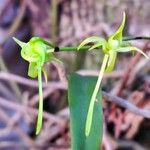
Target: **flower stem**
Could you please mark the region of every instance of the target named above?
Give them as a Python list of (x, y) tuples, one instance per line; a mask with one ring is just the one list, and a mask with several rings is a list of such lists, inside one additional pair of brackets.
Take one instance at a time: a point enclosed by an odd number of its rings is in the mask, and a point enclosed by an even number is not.
[(128, 37), (124, 37), (123, 40), (124, 41), (138, 40), (150, 40), (150, 37), (144, 36), (139, 36), (135, 37), (129, 36)]
[(87, 136), (89, 135), (91, 128), (93, 115), (94, 107), (94, 102), (96, 101), (96, 97), (99, 90), (99, 89), (103, 76), (107, 63), (109, 56), (110, 55), (105, 54), (104, 57), (103, 61), (99, 74), (97, 82), (93, 93), (91, 98), (89, 107), (86, 121), (85, 134)]
[[(123, 37), (123, 41), (127, 41), (138, 40), (150, 40), (150, 37), (144, 36), (139, 36), (135, 37), (127, 36), (128, 37)], [(54, 52), (68, 51), (77, 51), (78, 46), (71, 46), (69, 47), (62, 47), (58, 48), (57, 46), (57, 51)], [(80, 51), (85, 51), (90, 50), (88, 49), (92, 46), (82, 46), (84, 47), (80, 48)], [(98, 49), (100, 48), (95, 48)]]

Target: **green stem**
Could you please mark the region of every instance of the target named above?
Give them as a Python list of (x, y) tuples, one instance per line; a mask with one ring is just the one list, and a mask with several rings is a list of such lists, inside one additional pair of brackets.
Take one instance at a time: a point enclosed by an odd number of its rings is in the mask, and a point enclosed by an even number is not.
[[(129, 37), (131, 36), (127, 37), (123, 37), (123, 41), (127, 41), (136, 40), (150, 40), (150, 37), (141, 36), (133, 37)], [(70, 47), (60, 47), (59, 49), (60, 53), (62, 51), (77, 51), (78, 46), (72, 46)], [(80, 48), (80, 51), (89, 50), (89, 48), (92, 46), (82, 46), (84, 47)], [(100, 48), (95, 48), (98, 49)]]
[(136, 40), (150, 40), (150, 37), (142, 36), (133, 37), (129, 36), (130, 37), (123, 37), (123, 41), (127, 41)]
[(37, 124), (36, 131), (36, 135), (39, 134), (40, 131), (42, 127), (42, 123), (43, 109), (43, 100), (42, 85), (42, 72), (40, 64), (38, 67), (38, 78), (39, 92), (39, 108), (38, 115)]
[(89, 107), (86, 121), (85, 134), (87, 136), (89, 135), (91, 128), (93, 115), (94, 105), (95, 100), (96, 102), (96, 97), (99, 90), (99, 89), (103, 76), (107, 63), (109, 56), (110, 55), (105, 54), (104, 57), (102, 65), (100, 71), (96, 85), (93, 93), (91, 98)]
[[(65, 47), (59, 48), (59, 51), (77, 51), (78, 47), (79, 46), (72, 46), (70, 47)], [(81, 52), (83, 50), (87, 50), (92, 46), (82, 46), (84, 47), (80, 48)]]

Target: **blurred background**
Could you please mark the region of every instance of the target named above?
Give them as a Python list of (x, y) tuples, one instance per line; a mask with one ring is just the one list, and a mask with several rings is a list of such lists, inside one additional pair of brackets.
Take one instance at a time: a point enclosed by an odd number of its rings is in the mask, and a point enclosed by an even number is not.
[[(150, 36), (150, 0), (0, 0), (0, 150), (70, 150), (69, 111), (67, 101), (67, 77), (71, 72), (78, 71), (80, 74), (97, 76), (103, 56), (101, 51), (95, 50), (88, 52), (59, 52), (55, 54), (63, 61), (63, 64), (51, 63), (46, 64), (49, 79), (48, 84), (43, 83), (44, 101), (44, 110), (43, 129), (39, 135), (35, 136), (36, 119), (38, 110), (38, 85), (36, 80), (30, 79), (27, 75), (28, 63), (20, 57), (20, 48), (12, 39), (13, 36), (23, 41), (27, 42), (32, 36), (40, 36), (52, 42), (61, 47), (65, 46), (78, 45), (83, 39), (93, 35), (97, 35), (106, 38), (114, 32), (120, 24), (122, 19), (122, 12), (126, 10), (127, 18), (124, 36)], [(115, 69), (112, 73), (106, 74), (104, 77), (102, 88), (105, 91), (123, 98), (127, 100), (141, 108), (150, 108), (150, 62), (139, 54), (128, 53), (119, 55)], [(150, 120), (146, 119), (127, 110), (113, 103), (103, 100), (104, 112), (104, 125), (103, 150), (150, 150)], [(144, 51), (150, 56), (150, 42), (140, 40), (131, 43)]]

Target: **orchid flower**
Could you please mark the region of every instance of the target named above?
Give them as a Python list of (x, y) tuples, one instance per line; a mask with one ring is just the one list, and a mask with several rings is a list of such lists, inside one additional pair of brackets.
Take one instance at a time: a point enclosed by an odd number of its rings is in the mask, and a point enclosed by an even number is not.
[(97, 48), (101, 48), (104, 54), (104, 58), (103, 60), (102, 67), (101, 67), (97, 82), (91, 98), (89, 107), (87, 115), (86, 123), (85, 128), (85, 134), (87, 137), (90, 133), (92, 122), (93, 113), (94, 107), (94, 103), (96, 102), (96, 98), (98, 91), (100, 87), (101, 82), (104, 72), (111, 72), (114, 68), (116, 60), (117, 54), (119, 52), (126, 52), (135, 51), (139, 52), (145, 56), (147, 58), (149, 57), (142, 51), (139, 48), (132, 46), (124, 41), (123, 40), (122, 36), (125, 24), (126, 16), (125, 12), (124, 11), (123, 16), (122, 22), (121, 24), (117, 31), (108, 38), (108, 40), (105, 39), (97, 36), (93, 36), (86, 39), (78, 46), (78, 50), (80, 49), (87, 44), (91, 43), (95, 43), (94, 44), (89, 50), (91, 50)]
[(47, 83), (47, 73), (45, 68), (44, 65), (47, 61), (56, 61), (61, 62), (51, 53), (54, 52), (54, 48), (53, 44), (50, 43), (42, 39), (43, 38), (35, 37), (31, 38), (31, 40), (30, 41), (26, 43), (19, 40), (14, 37), (13, 38), (18, 45), (22, 48), (21, 51), (21, 55), (25, 60), (29, 62), (28, 72), (28, 76), (32, 78), (34, 78), (38, 77), (39, 95), (39, 108), (37, 122), (36, 130), (36, 134), (40, 134), (39, 133), (42, 127), (43, 109), (43, 100), (42, 83), (42, 71), (44, 74), (44, 76)]

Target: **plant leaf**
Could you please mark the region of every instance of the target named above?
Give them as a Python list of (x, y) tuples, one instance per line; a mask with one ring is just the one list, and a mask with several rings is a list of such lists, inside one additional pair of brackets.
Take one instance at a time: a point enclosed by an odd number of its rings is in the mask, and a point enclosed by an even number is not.
[(98, 92), (97, 97), (97, 101), (95, 101), (92, 122), (91, 130), (89, 136), (85, 137), (85, 125), (89, 106), (91, 97), (94, 90), (97, 79), (98, 78), (78, 75), (76, 74), (71, 74), (69, 80), (69, 89), (68, 94), (69, 102), (70, 116), (71, 138), (71, 142), (72, 150), (99, 150), (102, 140), (103, 123), (102, 110), (102, 96), (100, 91)]

